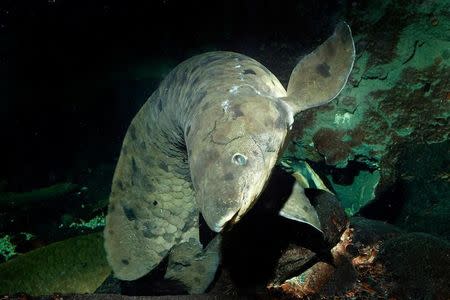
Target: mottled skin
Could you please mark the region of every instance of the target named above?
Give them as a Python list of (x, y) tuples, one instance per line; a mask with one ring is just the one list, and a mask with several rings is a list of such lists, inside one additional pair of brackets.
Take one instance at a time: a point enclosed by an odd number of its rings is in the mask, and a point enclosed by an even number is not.
[[(326, 103), (336, 96), (345, 84), (353, 64), (354, 49), (350, 31), (347, 25), (341, 23), (332, 36), (302, 63), (306, 66), (314, 66), (309, 76), (296, 67), (292, 76), (313, 78), (297, 85), (293, 91), (287, 92), (275, 76), (257, 61), (240, 54), (229, 52), (210, 52), (190, 58), (176, 67), (165, 79), (144, 105), (132, 121), (124, 140), (121, 154), (114, 175), (105, 232), (105, 245), (108, 260), (118, 278), (125, 280), (134, 280), (146, 274), (157, 265), (173, 246), (188, 241), (198, 241), (198, 214), (201, 213), (212, 230), (219, 232), (226, 226), (238, 221), (253, 204), (262, 190), (283, 147), (284, 141), (296, 113), (309, 107)], [(308, 91), (305, 97), (301, 97), (301, 90)]]

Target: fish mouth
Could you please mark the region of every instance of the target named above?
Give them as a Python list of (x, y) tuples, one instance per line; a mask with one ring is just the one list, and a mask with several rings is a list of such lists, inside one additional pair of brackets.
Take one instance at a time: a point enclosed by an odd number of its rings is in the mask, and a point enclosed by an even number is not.
[[(248, 212), (253, 205), (257, 197), (253, 197), (253, 201), (248, 201), (248, 203), (247, 204), (242, 206), (234, 212), (224, 217), (218, 222), (214, 225), (212, 229), (216, 232), (225, 232), (230, 230), (236, 223), (240, 221), (243, 216)], [(248, 193), (244, 192), (241, 198), (242, 199), (242, 203), (246, 203), (244, 201), (245, 197)]]
[(230, 231), (233, 226), (238, 222), (240, 218), (238, 219), (239, 214), (241, 210), (240, 208), (229, 220), (222, 225), (221, 230), (223, 232), (225, 232)]
[(220, 232), (229, 231), (238, 220), (238, 215), (240, 211), (239, 209), (238, 211), (230, 215), (228, 215), (225, 217), (224, 217), (219, 221), (211, 226), (210, 227), (213, 231), (218, 233)]
[(244, 190), (242, 197), (241, 196), (242, 202), (240, 203), (244, 203), (232, 216), (228, 221), (226, 221), (222, 227), (222, 230), (227, 231), (228, 231), (237, 223), (249, 212), (256, 202), (259, 197), (259, 193), (255, 195), (246, 201), (245, 200), (247, 196), (249, 191), (248, 189), (248, 185), (246, 183)]

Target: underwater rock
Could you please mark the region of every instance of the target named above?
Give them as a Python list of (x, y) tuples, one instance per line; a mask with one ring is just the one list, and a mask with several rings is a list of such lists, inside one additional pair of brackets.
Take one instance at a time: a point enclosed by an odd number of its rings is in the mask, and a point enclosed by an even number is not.
[[(299, 276), (293, 278), (288, 280), (279, 287), (276, 288), (282, 291), (281, 295), (291, 297), (299, 298), (308, 297), (317, 293), (321, 286), (327, 282), (331, 276), (334, 271), (334, 267), (329, 264), (322, 262), (318, 262)], [(276, 295), (278, 292), (272, 292)], [(274, 287), (269, 287), (272, 289)]]
[(56, 292), (61, 293), (93, 293), (111, 273), (111, 269), (108, 264), (103, 246), (103, 238), (101, 232), (87, 235), (75, 237), (46, 246), (19, 256), (0, 265), (0, 294), (8, 294), (25, 293), (33, 296), (46, 295), (52, 294)]
[(21, 193), (5, 192), (0, 193), (0, 207), (3, 209), (12, 209), (27, 206), (31, 207), (33, 205), (40, 204), (44, 201), (53, 201), (59, 198), (71, 193), (75, 191), (79, 188), (78, 185), (71, 183), (60, 183), (51, 186), (35, 190), (28, 192)]
[[(377, 194), (395, 181), (395, 163), (401, 150), (417, 144), (427, 144), (438, 143), (448, 139), (450, 128), (448, 120), (450, 110), (449, 91), (450, 58), (448, 34), (450, 19), (448, 15), (450, 8), (448, 1), (436, 1), (420, 4), (408, 1), (366, 1), (354, 6), (347, 13), (356, 34), (357, 59), (349, 81), (353, 86), (346, 87), (335, 102), (298, 115), (294, 124), (295, 140), (288, 149), (286, 155), (309, 160), (333, 167), (344, 168), (351, 162), (358, 162), (373, 170), (379, 170), (380, 175), (378, 187), (375, 179), (367, 184), (366, 189), (372, 189), (377, 186)], [(352, 186), (342, 186), (338, 194), (345, 193), (359, 199), (359, 190), (351, 190)], [(355, 213), (362, 206), (376, 197), (364, 197), (364, 201), (352, 209)], [(345, 209), (352, 210), (347, 203)]]
[(300, 247), (295, 245), (290, 245), (283, 253), (281, 257), (278, 259), (277, 264), (274, 271), (274, 277), (271, 281), (271, 285), (282, 284), (286, 279), (291, 278), (301, 270), (305, 265), (313, 263), (316, 261), (316, 253), (309, 249), (304, 247)]
[(448, 284), (449, 279), (448, 272), (450, 260), (450, 244), (444, 240), (439, 239), (430, 235), (421, 233), (406, 233), (397, 227), (384, 222), (357, 217), (352, 217), (350, 226), (353, 230), (352, 241), (346, 249), (347, 257), (351, 258), (351, 262), (357, 273), (357, 279), (352, 287), (345, 291), (345, 296), (351, 298), (371, 298), (375, 297), (405, 299), (445, 299), (448, 294)]
[(358, 248), (370, 246), (376, 244), (377, 242), (384, 241), (391, 238), (396, 237), (404, 233), (402, 230), (395, 226), (385, 222), (374, 220), (369, 219), (361, 217), (352, 217), (350, 220), (350, 225), (353, 230), (352, 244)]
[(184, 300), (230, 300), (237, 299), (235, 300), (255, 299), (252, 297), (239, 296), (221, 295), (212, 295), (208, 294), (194, 295), (183, 295), (149, 296), (130, 296), (115, 294), (77, 294), (63, 295), (57, 294), (46, 296), (36, 297), (32, 297), (32, 298), (22, 294), (23, 295), (11, 296), (6, 299), (13, 300), (54, 300), (58, 299), (60, 300), (64, 299), (71, 300)]
[(101, 200), (91, 198), (85, 194), (90, 193), (84, 185), (78, 183), (64, 182), (24, 192), (0, 192), (0, 232), (11, 236), (13, 242), (17, 247), (19, 253), (25, 253), (47, 244), (67, 239), (71, 237), (94, 232), (104, 225), (104, 213), (101, 207), (90, 204)]
[(450, 268), (450, 244), (446, 241), (424, 233), (408, 233), (389, 240), (384, 243), (381, 248), (377, 260), (385, 266), (387, 272), (395, 281), (392, 292), (392, 296), (396, 296), (401, 299), (447, 299), (450, 294), (450, 276), (449, 272)]
[(300, 274), (289, 279), (282, 283), (269, 285), (268, 289), (272, 296), (291, 299), (339, 297), (357, 299), (387, 298), (406, 299), (446, 299), (449, 293), (450, 244), (446, 241), (424, 233), (407, 233), (396, 227), (381, 221), (371, 220), (360, 217), (352, 217), (349, 229), (345, 230), (338, 244), (331, 249), (331, 260), (312, 261), (309, 268)]
[(348, 226), (348, 219), (340, 203), (334, 195), (329, 193), (317, 190), (308, 190), (308, 196), (311, 200), (318, 214), (324, 236), (324, 240), (330, 245), (334, 246), (340, 241), (341, 237), (345, 230)]
[[(340, 241), (328, 252), (328, 259), (326, 259), (325, 251), (322, 253), (313, 261), (308, 262), (310, 267), (304, 268), (301, 274), (290, 278), (281, 283), (275, 282), (269, 283), (267, 287), (272, 296), (286, 298), (302, 299), (306, 297), (318, 296), (325, 297), (341, 295), (355, 283), (356, 279), (356, 273), (345, 250), (351, 242), (352, 229), (346, 229), (340, 238)], [(297, 272), (302, 270), (300, 267)]]
[(323, 232), (322, 243), (310, 244), (292, 244), (284, 250), (281, 256), (278, 260), (274, 270), (274, 276), (270, 281), (268, 285), (269, 291), (274, 295), (280, 294), (284, 296), (306, 297), (317, 294), (321, 291), (328, 291), (324, 295), (332, 295), (337, 293), (343, 291), (351, 285), (356, 277), (355, 272), (348, 258), (346, 258), (345, 250), (350, 241), (351, 230), (348, 227), (348, 220), (346, 214), (333, 194), (320, 190), (307, 190), (307, 194), (318, 214)]
[(450, 219), (450, 201), (449, 197), (450, 193), (450, 141), (446, 141), (441, 143), (411, 145), (401, 151), (396, 168), (398, 176), (398, 180), (396, 184), (400, 186), (403, 194), (403, 204), (400, 213), (393, 223), (403, 229), (410, 231), (424, 232), (444, 237), (450, 241), (450, 227), (448, 223)]

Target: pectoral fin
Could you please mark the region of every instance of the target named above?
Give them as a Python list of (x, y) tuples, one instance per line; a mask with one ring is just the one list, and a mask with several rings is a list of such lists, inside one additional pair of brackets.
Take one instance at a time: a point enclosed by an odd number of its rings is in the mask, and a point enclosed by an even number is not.
[(355, 48), (350, 28), (345, 22), (341, 22), (337, 26), (333, 35), (311, 53), (303, 58), (295, 67), (290, 77), (287, 92), (287, 97), (283, 99), (297, 113), (306, 109), (328, 103), (338, 95), (345, 85), (352, 69), (355, 57)]
[(309, 200), (305, 195), (304, 190), (298, 182), (295, 182), (292, 192), (290, 196), (282, 208), (279, 212), (280, 216), (296, 221), (308, 224), (314, 227), (322, 232), (320, 222), (317, 213), (315, 209), (311, 204)]
[(220, 247), (222, 238), (219, 233), (208, 245), (204, 250), (199, 241), (192, 239), (187, 242), (175, 246), (170, 252), (168, 265), (165, 278), (179, 281), (185, 286), (190, 294), (199, 294), (204, 293), (213, 280), (220, 261)]

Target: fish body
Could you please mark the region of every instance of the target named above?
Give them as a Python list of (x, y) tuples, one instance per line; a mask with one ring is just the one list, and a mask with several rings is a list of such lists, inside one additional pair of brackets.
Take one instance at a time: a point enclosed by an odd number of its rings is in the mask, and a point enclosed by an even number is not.
[(195, 56), (181, 63), (171, 71), (133, 119), (126, 134), (113, 179), (109, 207), (104, 234), (108, 260), (118, 278), (124, 280), (134, 280), (148, 273), (163, 259), (174, 246), (186, 242), (199, 240), (198, 217), (200, 212), (209, 226), (214, 231), (219, 232), (237, 222), (253, 205), (263, 189), (282, 150), (296, 113), (311, 107), (327, 103), (341, 91), (347, 80), (354, 62), (354, 46), (349, 27), (341, 22), (333, 35), (313, 52), (301, 60), (293, 71), (287, 91), (271, 72), (257, 61), (244, 55), (232, 52), (216, 51)]

